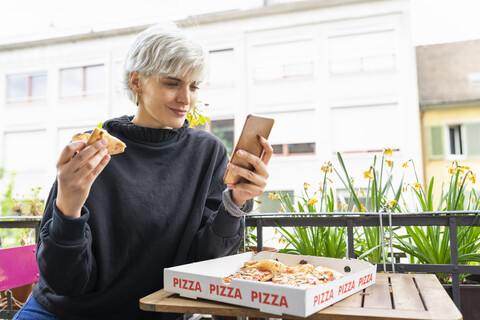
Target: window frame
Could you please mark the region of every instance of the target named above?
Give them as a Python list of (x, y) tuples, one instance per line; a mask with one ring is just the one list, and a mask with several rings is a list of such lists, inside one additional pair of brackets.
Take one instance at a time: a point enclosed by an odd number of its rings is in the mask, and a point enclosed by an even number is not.
[[(68, 66), (62, 67), (58, 69), (58, 95), (60, 99), (65, 99), (83, 97), (88, 97), (105, 95), (106, 86), (105, 88), (106, 64), (102, 62), (100, 63), (85, 64), (78, 66)], [(82, 86), (81, 90), (72, 94), (66, 94), (62, 93), (63, 79), (62, 71), (66, 70), (70, 70), (72, 69), (81, 69), (82, 77)], [(102, 81), (103, 83), (102, 89), (98, 91), (86, 91), (87, 85), (87, 68), (97, 67), (101, 66), (104, 68)]]
[[(42, 102), (47, 100), (48, 96), (48, 72), (45, 70), (41, 70), (37, 71), (28, 72), (10, 73), (5, 74), (5, 104), (25, 103), (29, 103)], [(10, 85), (9, 78), (12, 77), (21, 77), (23, 76), (27, 78), (27, 83), (26, 94), (28, 95), (18, 98), (8, 98), (9, 90), (9, 83)], [(44, 97), (36, 98), (32, 96), (32, 78), (36, 76), (45, 76), (46, 82), (45, 88), (46, 88)]]

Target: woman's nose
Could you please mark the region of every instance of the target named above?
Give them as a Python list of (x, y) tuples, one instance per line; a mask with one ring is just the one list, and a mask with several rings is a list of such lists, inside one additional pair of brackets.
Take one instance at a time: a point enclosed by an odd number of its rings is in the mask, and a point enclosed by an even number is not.
[(177, 94), (177, 100), (178, 102), (183, 104), (184, 105), (189, 105), (191, 100), (189, 87), (185, 88), (183, 88), (178, 91)]

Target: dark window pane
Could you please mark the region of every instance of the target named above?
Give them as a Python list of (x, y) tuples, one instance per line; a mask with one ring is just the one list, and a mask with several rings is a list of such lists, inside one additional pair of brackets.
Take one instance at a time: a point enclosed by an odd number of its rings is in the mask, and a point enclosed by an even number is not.
[(227, 120), (215, 120), (210, 123), (211, 132), (220, 139), (225, 145), (228, 153), (230, 154), (233, 152), (234, 142), (234, 119), (229, 119)]
[(273, 151), (274, 154), (278, 155), (282, 155), (283, 153), (283, 145), (281, 144), (275, 144), (277, 145), (272, 145)]
[(302, 143), (298, 144), (288, 144), (288, 153), (291, 154), (297, 154), (314, 153), (315, 151), (315, 143)]

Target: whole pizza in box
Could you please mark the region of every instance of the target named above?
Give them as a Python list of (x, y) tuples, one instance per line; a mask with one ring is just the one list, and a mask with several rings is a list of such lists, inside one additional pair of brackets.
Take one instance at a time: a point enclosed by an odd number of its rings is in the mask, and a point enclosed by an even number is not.
[(164, 289), (191, 298), (202, 298), (255, 308), (263, 312), (277, 314), (287, 314), (297, 316), (306, 317), (374, 283), (376, 271), (376, 267), (368, 262), (355, 260), (347, 260), (266, 252), (255, 254), (250, 252), (243, 254), (226, 257), (165, 269)]

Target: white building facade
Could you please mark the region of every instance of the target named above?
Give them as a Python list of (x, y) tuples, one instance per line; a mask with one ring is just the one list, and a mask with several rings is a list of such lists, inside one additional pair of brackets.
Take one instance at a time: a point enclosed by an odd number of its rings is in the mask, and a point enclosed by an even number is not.
[[(283, 190), (301, 194), (304, 181), (316, 186), (323, 179), (322, 164), (329, 161), (338, 166), (336, 153), (341, 152), (351, 175), (358, 181), (358, 186), (364, 185), (363, 174), (371, 165), (375, 154), (381, 157), (383, 148), (392, 148), (398, 168), (410, 158), (417, 164), (417, 173), (421, 176), (421, 145), (415, 60), (415, 53), (411, 40), (409, 0), (352, 0), (322, 1), (312, 0), (279, 4), (244, 10), (198, 16), (193, 24), (191, 18), (175, 22), (203, 44), (209, 53), (210, 69), (208, 78), (200, 92), (200, 101), (210, 104), (205, 113), (213, 121), (208, 129), (221, 137), (230, 148), (240, 132), (246, 115), (251, 113), (277, 120), (269, 140), (276, 153), (270, 164), (269, 191)], [(27, 193), (31, 187), (42, 186), (44, 197), (55, 178), (55, 165), (60, 151), (75, 133), (90, 129), (107, 119), (125, 114), (134, 114), (136, 107), (124, 96), (120, 83), (124, 56), (135, 35), (148, 26), (145, 25), (0, 45), (0, 167), (16, 172), (16, 193)]]

